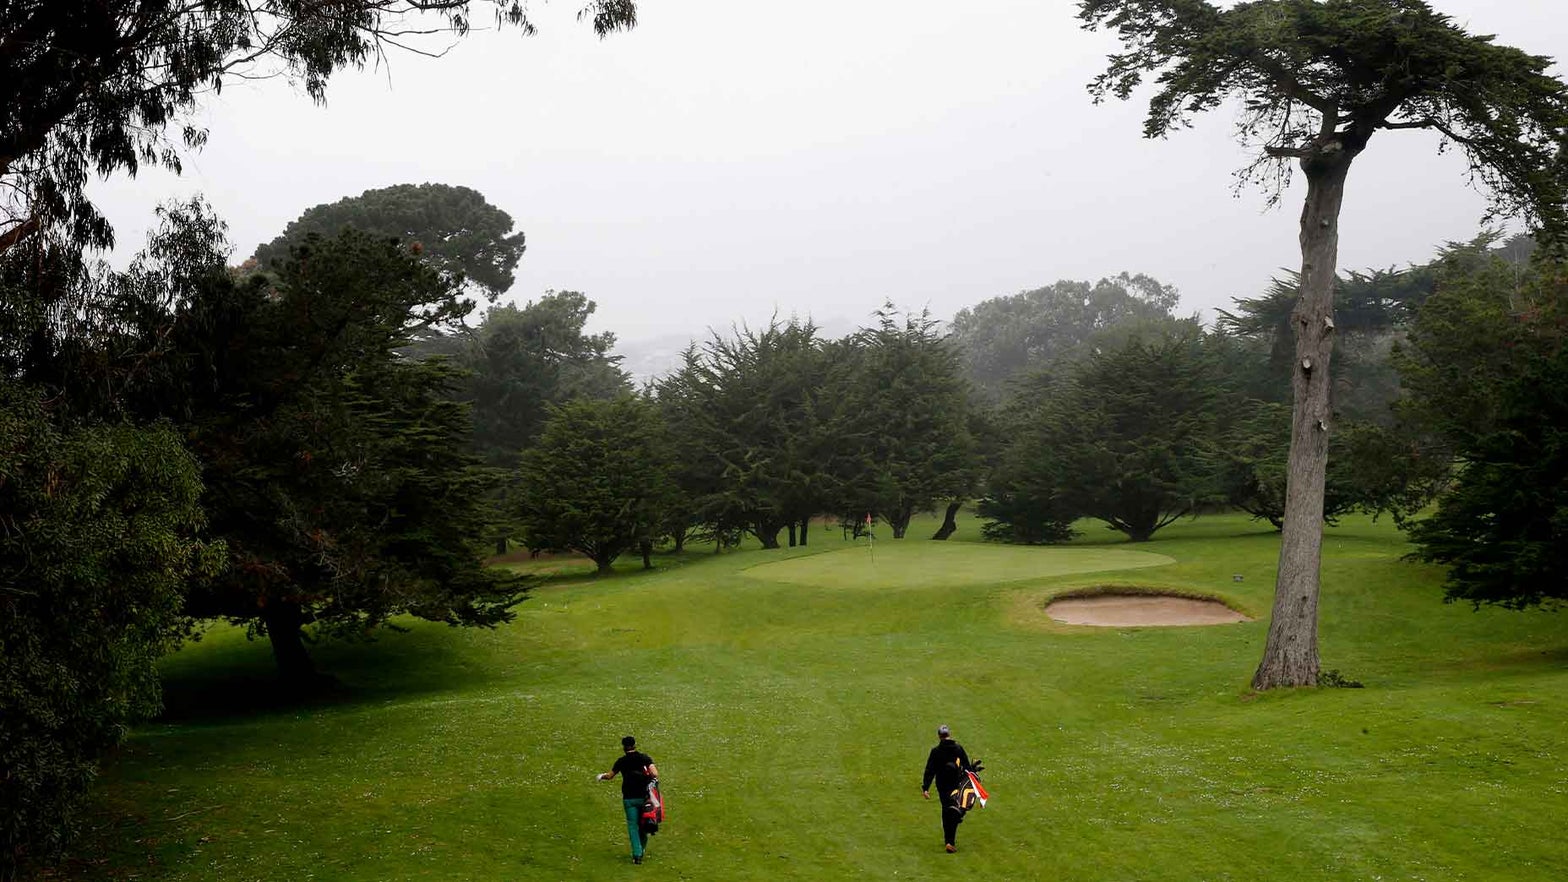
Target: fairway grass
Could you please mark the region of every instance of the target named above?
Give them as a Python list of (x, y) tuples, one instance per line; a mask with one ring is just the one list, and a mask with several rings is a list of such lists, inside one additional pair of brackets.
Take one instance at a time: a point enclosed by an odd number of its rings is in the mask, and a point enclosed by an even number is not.
[[(660, 569), (643, 574), (630, 559), (608, 580), (566, 574), (538, 589), (510, 626), (483, 632), (416, 623), (367, 645), (321, 644), (315, 657), (346, 685), (342, 697), (312, 705), (257, 707), (270, 674), (266, 647), (224, 627), (165, 661), (171, 714), (141, 727), (104, 773), (98, 807), (69, 878), (165, 880), (761, 880), (794, 879), (1181, 880), (1560, 880), (1568, 877), (1562, 818), (1568, 815), (1568, 620), (1551, 612), (1514, 613), (1441, 604), (1440, 572), (1400, 560), (1407, 548), (1392, 527), (1352, 518), (1325, 534), (1321, 638), (1325, 663), (1368, 687), (1253, 694), (1246, 689), (1266, 633), (1278, 536), (1238, 516), (1183, 522), (1134, 547), (1095, 526), (1068, 548), (1013, 548), (967, 542), (879, 541), (875, 550), (815, 531), (810, 548), (659, 557)], [(1060, 626), (1043, 613), (1046, 601), (1061, 592), (1114, 582), (1217, 598), (1259, 620), (1216, 628), (1112, 629)], [(957, 855), (942, 853), (937, 804), (919, 799), (920, 771), (939, 722), (985, 764), (992, 803), (962, 824)], [(659, 764), (670, 814), (642, 867), (629, 864), (617, 784), (597, 783), (629, 732)]]

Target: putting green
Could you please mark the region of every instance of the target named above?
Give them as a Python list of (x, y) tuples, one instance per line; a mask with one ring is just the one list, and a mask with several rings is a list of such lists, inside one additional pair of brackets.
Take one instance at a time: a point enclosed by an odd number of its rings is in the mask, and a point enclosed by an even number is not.
[(760, 564), (743, 570), (746, 576), (772, 581), (823, 586), (837, 586), (876, 589), (911, 588), (1020, 581), (1080, 573), (1102, 572), (1163, 566), (1177, 562), (1172, 558), (1152, 553), (1122, 549), (1088, 548), (1054, 548), (985, 545), (976, 543), (886, 542), (877, 545), (874, 554), (864, 546)]

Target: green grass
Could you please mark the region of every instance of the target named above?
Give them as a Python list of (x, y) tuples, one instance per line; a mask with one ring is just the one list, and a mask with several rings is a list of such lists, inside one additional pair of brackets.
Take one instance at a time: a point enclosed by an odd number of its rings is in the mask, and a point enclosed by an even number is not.
[[(1568, 621), (1553, 613), (1514, 613), (1441, 604), (1438, 571), (1399, 560), (1405, 546), (1391, 527), (1352, 518), (1326, 534), (1321, 632), (1325, 663), (1368, 687), (1250, 695), (1246, 686), (1265, 637), (1278, 537), (1239, 517), (1209, 517), (1167, 528), (1149, 544), (1131, 547), (1097, 526), (1067, 549), (1029, 549), (924, 540), (934, 524), (917, 523), (907, 540), (846, 548), (837, 531), (815, 530), (810, 549), (689, 554), (645, 575), (629, 559), (611, 580), (566, 575), (538, 590), (513, 625), (490, 632), (417, 625), (368, 645), (321, 645), (315, 655), (348, 689), (337, 701), (251, 711), (270, 673), (265, 646), (223, 629), (166, 661), (171, 717), (140, 728), (104, 777), (98, 824), (71, 876), (174, 880), (941, 879), (1159, 880), (1568, 879), (1561, 820), (1568, 812)], [(1106, 583), (1159, 586), (1220, 598), (1260, 620), (1211, 628), (1107, 630), (1058, 626), (1040, 608), (1054, 592)], [(986, 764), (994, 802), (962, 825), (959, 855), (942, 854), (937, 806), (918, 799), (920, 768), (940, 722)], [(616, 787), (591, 780), (614, 760), (623, 733), (634, 732), (662, 769), (671, 816), (641, 868), (629, 865)]]

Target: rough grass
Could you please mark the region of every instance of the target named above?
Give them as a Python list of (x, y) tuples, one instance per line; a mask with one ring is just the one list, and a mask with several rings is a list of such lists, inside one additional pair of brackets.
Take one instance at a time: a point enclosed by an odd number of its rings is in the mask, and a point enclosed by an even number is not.
[[(869, 551), (818, 529), (808, 550), (694, 553), (645, 575), (632, 560), (611, 580), (565, 577), (537, 591), (512, 626), (487, 632), (418, 625), (369, 645), (317, 647), (318, 661), (346, 683), (343, 697), (307, 707), (255, 707), (269, 672), (265, 646), (220, 629), (165, 664), (173, 716), (140, 729), (104, 777), (99, 825), (71, 876), (175, 880), (940, 879), (1163, 880), (1568, 879), (1568, 848), (1559, 831), (1568, 806), (1568, 623), (1558, 614), (1481, 611), (1441, 604), (1438, 572), (1399, 560), (1405, 546), (1390, 527), (1353, 519), (1327, 533), (1321, 630), (1325, 663), (1368, 687), (1252, 695), (1245, 689), (1266, 632), (1278, 536), (1236, 516), (1173, 525), (1147, 544), (1130, 547), (1097, 527), (1066, 550), (926, 542), (933, 523)], [(1213, 629), (1070, 629), (1054, 626), (1042, 609), (1049, 595), (1108, 582), (1165, 587), (1219, 598), (1260, 620)], [(962, 825), (959, 855), (942, 853), (936, 805), (918, 799), (919, 770), (941, 722), (986, 764), (993, 803)], [(635, 733), (662, 768), (671, 817), (641, 868), (629, 865), (616, 786), (594, 782), (627, 732)]]

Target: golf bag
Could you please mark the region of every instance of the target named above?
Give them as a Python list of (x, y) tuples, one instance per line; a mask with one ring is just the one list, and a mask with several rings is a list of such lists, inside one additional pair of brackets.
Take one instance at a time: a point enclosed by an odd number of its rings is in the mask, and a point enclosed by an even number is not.
[(657, 778), (649, 778), (646, 795), (639, 818), (639, 832), (644, 840), (657, 832), (665, 816), (664, 805)]
[(984, 807), (990, 796), (981, 783), (978, 773), (984, 769), (983, 765), (978, 761), (968, 769), (963, 769), (964, 776), (957, 787), (950, 794), (950, 804), (959, 812), (959, 821), (970, 810), (977, 806)]

